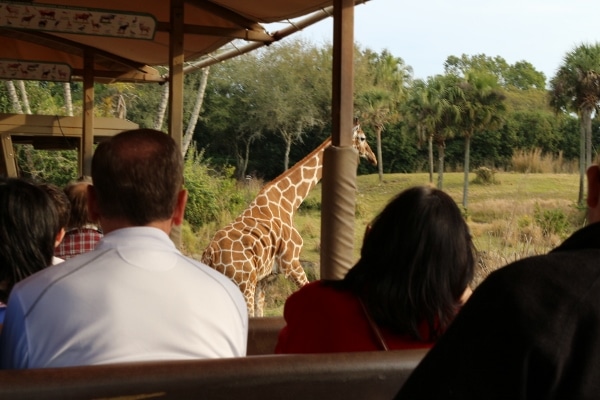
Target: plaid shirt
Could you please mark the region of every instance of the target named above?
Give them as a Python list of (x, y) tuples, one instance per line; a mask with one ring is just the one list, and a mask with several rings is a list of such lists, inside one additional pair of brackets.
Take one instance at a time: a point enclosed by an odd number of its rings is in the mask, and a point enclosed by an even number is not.
[(82, 253), (88, 252), (94, 249), (97, 243), (103, 236), (103, 235), (97, 228), (87, 227), (70, 230), (66, 233), (62, 241), (57, 248), (55, 252), (55, 256), (66, 260)]

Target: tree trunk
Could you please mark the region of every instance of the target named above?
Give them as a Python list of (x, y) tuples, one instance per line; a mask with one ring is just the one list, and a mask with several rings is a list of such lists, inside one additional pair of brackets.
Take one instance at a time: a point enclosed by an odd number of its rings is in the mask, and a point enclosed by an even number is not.
[(209, 67), (202, 68), (202, 73), (201, 80), (198, 91), (195, 104), (190, 117), (189, 123), (183, 138), (182, 145), (182, 153), (184, 157), (187, 152), (187, 150), (192, 139), (202, 106), (206, 88), (209, 71)]
[(18, 97), (16, 89), (14, 85), (13, 81), (5, 81), (5, 85), (7, 89), (12, 106), (12, 109), (14, 113), (23, 114), (23, 110), (21, 106), (21, 103)]
[(169, 84), (168, 82), (164, 84), (163, 91), (159, 105), (155, 122), (154, 127), (155, 130), (162, 130), (163, 122), (164, 122), (164, 118), (168, 104), (169, 96)]
[(285, 141), (284, 165), (284, 170), (287, 171), (289, 167), (289, 157), (291, 149), (292, 141), (291, 135), (288, 135), (286, 131), (282, 131), (283, 135), (282, 135)]
[(253, 140), (251, 138), (246, 141), (245, 146), (245, 157), (244, 159), (242, 173), (241, 178), (245, 178), (247, 174), (247, 169), (249, 160), (250, 148), (251, 144)]
[(588, 110), (584, 110), (582, 121), (584, 125), (586, 142), (585, 147), (586, 147), (585, 152), (586, 155), (585, 160), (586, 160), (585, 167), (586, 169), (592, 165), (592, 114), (594, 110), (593, 108)]
[(429, 168), (429, 183), (432, 184), (433, 182), (434, 165), (433, 144), (433, 135), (429, 135), (428, 138), (428, 148)]
[(383, 181), (383, 172), (382, 151), (381, 135), (383, 128), (384, 127), (378, 125), (376, 128), (377, 151), (378, 172), (379, 176), (379, 183), (381, 184)]
[(66, 112), (67, 116), (73, 116), (73, 106), (72, 99), (71, 86), (70, 82), (65, 82), (63, 83), (64, 95), (64, 100)]
[(28, 96), (24, 81), (22, 80), (17, 80), (17, 85), (21, 94), (22, 103), (25, 110), (25, 113), (29, 115), (32, 114), (28, 98)]
[(469, 182), (470, 160), (470, 134), (465, 137), (465, 147), (464, 170), (464, 175), (463, 196), (463, 200), (462, 204), (464, 209), (466, 210), (468, 206), (468, 196)]
[(124, 96), (120, 93), (117, 98), (116, 116), (120, 119), (125, 119), (127, 114), (127, 108)]
[(578, 203), (579, 207), (583, 205), (584, 197), (584, 186), (585, 178), (584, 180), (585, 172), (585, 154), (586, 132), (585, 125), (583, 121), (583, 114), (582, 119), (580, 126), (580, 148), (579, 167), (580, 171), (579, 184)]
[(441, 190), (443, 189), (443, 179), (444, 167), (445, 147), (445, 143), (442, 143), (438, 144), (438, 179), (437, 188)]

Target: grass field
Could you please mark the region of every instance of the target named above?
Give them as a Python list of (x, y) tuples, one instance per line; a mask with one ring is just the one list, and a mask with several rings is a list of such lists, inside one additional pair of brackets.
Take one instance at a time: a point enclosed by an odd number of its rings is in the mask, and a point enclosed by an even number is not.
[[(474, 285), (478, 284), (489, 272), (510, 262), (529, 255), (545, 253), (557, 245), (566, 237), (585, 223), (585, 211), (576, 205), (579, 181), (578, 174), (542, 174), (496, 173), (496, 184), (487, 185), (469, 184), (468, 206), (465, 215), (480, 255), (480, 261)], [(358, 260), (364, 227), (386, 204), (394, 195), (409, 187), (417, 185), (429, 185), (428, 174), (423, 173), (409, 174), (387, 174), (380, 184), (377, 174), (357, 176), (357, 184), (354, 257)], [(321, 186), (317, 185), (305, 200), (295, 218), (295, 225), (303, 237), (304, 243), (301, 259), (310, 280), (317, 279), (319, 275)], [(270, 286), (267, 295), (267, 306), (266, 315), (281, 315), (284, 300), (296, 289), (293, 284), (280, 275)], [(463, 173), (444, 173), (444, 190), (462, 207), (463, 185)], [(201, 231), (193, 234), (195, 253), (206, 247), (215, 230), (220, 227), (207, 226)], [(472, 173), (470, 181), (476, 177)]]
[[(579, 178), (578, 174), (528, 174), (496, 173), (497, 184), (487, 185), (469, 184), (468, 207), (465, 214), (477, 248), (480, 253), (480, 263), (474, 285), (478, 284), (489, 272), (510, 262), (529, 255), (545, 253), (554, 247), (575, 230), (584, 225), (585, 211), (577, 206)], [(414, 185), (429, 185), (429, 178), (427, 173), (395, 174), (384, 175), (383, 183), (379, 183), (378, 174), (357, 177), (357, 212), (355, 222), (355, 259), (359, 257), (360, 247), (365, 226), (386, 204), (391, 197), (403, 190)], [(319, 209), (321, 192), (320, 184), (309, 195), (295, 218), (295, 223), (304, 240), (304, 245), (300, 258), (311, 280), (318, 277), (320, 236), (320, 213)], [(286, 297), (296, 288), (281, 275), (271, 287), (268, 294), (268, 315), (279, 315)], [(462, 208), (463, 186), (463, 173), (444, 173), (444, 189)], [(476, 177), (472, 174), (471, 181)]]

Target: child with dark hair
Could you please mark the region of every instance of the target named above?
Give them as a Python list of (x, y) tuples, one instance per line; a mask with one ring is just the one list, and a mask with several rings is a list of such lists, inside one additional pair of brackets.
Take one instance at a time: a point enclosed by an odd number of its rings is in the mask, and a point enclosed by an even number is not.
[(64, 259), (68, 259), (80, 254), (92, 251), (103, 236), (102, 232), (95, 221), (89, 216), (87, 194), (88, 188), (91, 184), (90, 180), (82, 179), (75, 182), (71, 183), (64, 188), (64, 192), (70, 204), (71, 210), (65, 235), (62, 241), (57, 247), (56, 256)]

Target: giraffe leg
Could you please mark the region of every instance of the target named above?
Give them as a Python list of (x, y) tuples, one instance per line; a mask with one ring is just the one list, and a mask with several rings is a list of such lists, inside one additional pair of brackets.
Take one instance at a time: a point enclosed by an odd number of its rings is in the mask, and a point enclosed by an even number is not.
[(291, 266), (287, 272), (286, 276), (292, 280), (297, 286), (297, 287), (301, 287), (305, 285), (309, 282), (305, 272), (300, 262), (296, 260), (296, 261), (292, 262)]
[(264, 315), (265, 293), (268, 280), (264, 279), (257, 283), (256, 289), (255, 306), (255, 316), (259, 317), (263, 317)]
[(257, 283), (254, 279), (250, 279), (245, 282), (239, 283), (238, 285), (244, 296), (246, 300), (247, 308), (249, 317), (255, 317), (255, 304), (256, 300), (255, 296), (257, 289)]
[(300, 253), (303, 243), (302, 237), (296, 229), (292, 227), (291, 236), (291, 240), (287, 247), (286, 251), (280, 256), (279, 261), (281, 271), (287, 278), (292, 280), (298, 287), (301, 287), (308, 283), (308, 280), (305, 272), (300, 262)]

